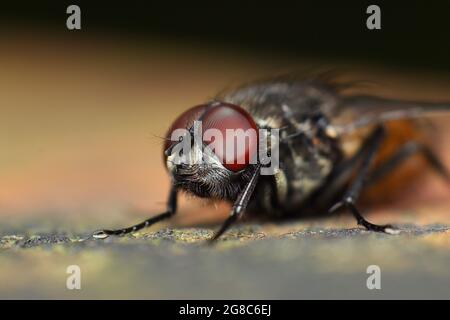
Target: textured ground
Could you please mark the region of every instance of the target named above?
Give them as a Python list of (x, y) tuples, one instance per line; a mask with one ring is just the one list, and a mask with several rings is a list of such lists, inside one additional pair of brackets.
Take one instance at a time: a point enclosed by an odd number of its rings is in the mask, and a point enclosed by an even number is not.
[[(63, 232), (42, 232), (49, 226), (40, 226), (35, 234), (22, 233), (17, 227), (13, 233), (6, 233), (3, 228), (0, 244), (0, 298), (237, 298), (291, 298), (450, 298), (450, 226), (442, 224), (424, 225), (420, 226), (409, 224), (400, 225), (402, 232), (395, 236), (370, 233), (359, 228), (331, 227), (329, 222), (277, 225), (243, 225), (234, 229), (214, 246), (207, 246), (204, 240), (212, 235), (213, 228), (164, 228), (158, 231), (136, 233), (131, 236), (100, 241), (88, 238), (88, 233), (75, 234)], [(66, 290), (66, 268), (70, 265), (77, 265), (81, 267), (82, 290)], [(378, 265), (381, 269), (381, 290), (368, 290), (366, 286), (368, 265)]]

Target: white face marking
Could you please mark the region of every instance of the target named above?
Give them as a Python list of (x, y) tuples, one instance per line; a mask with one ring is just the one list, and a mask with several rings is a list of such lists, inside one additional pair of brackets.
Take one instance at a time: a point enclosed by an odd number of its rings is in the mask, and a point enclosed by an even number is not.
[(175, 169), (176, 163), (182, 163), (190, 166), (201, 163), (206, 163), (210, 166), (224, 168), (219, 158), (215, 154), (212, 150), (206, 147), (202, 149), (202, 145), (194, 144), (190, 151), (188, 155), (182, 155), (180, 159), (179, 155), (173, 152), (168, 156), (166, 161), (166, 165), (169, 171), (173, 172)]

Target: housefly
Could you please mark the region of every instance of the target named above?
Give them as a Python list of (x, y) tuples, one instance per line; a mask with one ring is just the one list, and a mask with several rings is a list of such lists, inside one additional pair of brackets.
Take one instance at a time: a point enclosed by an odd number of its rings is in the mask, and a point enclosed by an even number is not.
[[(378, 225), (366, 220), (358, 209), (357, 202), (363, 189), (393, 172), (414, 154), (421, 154), (428, 164), (450, 182), (449, 173), (427, 144), (413, 138), (409, 141), (397, 141), (391, 152), (383, 157), (383, 161), (376, 160), (385, 144), (389, 143), (395, 132), (388, 130), (389, 124), (398, 121), (413, 122), (417, 119), (450, 110), (450, 103), (398, 100), (369, 95), (346, 94), (343, 85), (326, 76), (303, 78), (292, 76), (285, 76), (244, 85), (219, 94), (212, 100), (187, 110), (176, 119), (168, 131), (164, 152), (165, 164), (172, 182), (168, 198), (166, 211), (136, 225), (124, 229), (96, 231), (93, 238), (102, 239), (112, 235), (122, 235), (136, 231), (173, 216), (177, 210), (177, 195), (181, 190), (202, 198), (223, 199), (233, 204), (230, 215), (210, 240), (215, 240), (244, 215), (251, 215), (273, 219), (293, 218), (346, 209), (353, 215), (358, 224), (370, 231), (397, 234), (400, 230), (390, 225)], [(254, 130), (256, 134), (246, 136), (244, 147), (237, 151), (224, 145), (228, 140), (213, 149), (207, 147), (213, 142), (203, 136), (195, 143), (195, 123), (202, 124), (201, 133), (212, 131), (221, 134), (238, 130), (245, 131)], [(276, 146), (279, 164), (270, 174), (261, 174), (269, 165), (258, 153), (262, 135), (266, 135), (266, 140), (272, 148)], [(277, 142), (267, 138), (273, 134), (261, 133), (263, 129), (277, 133)], [(172, 133), (181, 129), (183, 133), (174, 139)], [(231, 152), (231, 162), (227, 152), (230, 148)], [(194, 161), (200, 159), (208, 161)]]

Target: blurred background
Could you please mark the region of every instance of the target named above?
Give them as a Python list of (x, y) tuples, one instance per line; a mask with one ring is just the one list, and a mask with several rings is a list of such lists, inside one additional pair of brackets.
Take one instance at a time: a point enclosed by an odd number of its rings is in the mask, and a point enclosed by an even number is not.
[[(3, 234), (11, 233), (5, 226), (14, 225), (15, 221), (72, 221), (71, 228), (86, 231), (84, 220), (91, 221), (88, 228), (111, 227), (136, 222), (163, 209), (169, 184), (162, 160), (162, 138), (174, 118), (182, 111), (206, 100), (222, 89), (246, 81), (294, 70), (337, 70), (349, 79), (370, 81), (376, 84), (366, 88), (369, 92), (398, 98), (438, 100), (450, 100), (450, 1), (412, 1), (378, 2), (382, 11), (382, 29), (371, 31), (366, 28), (366, 7), (373, 2), (297, 1), (293, 3), (230, 2), (186, 2), (152, 4), (148, 1), (102, 2), (33, 1), (2, 3), (0, 9), (0, 217)], [(420, 186), (418, 194), (403, 204), (412, 208), (418, 203), (423, 207), (431, 203), (439, 208), (425, 223), (448, 222), (448, 188), (433, 176)], [(177, 224), (208, 223), (226, 216), (227, 205), (219, 205), (214, 210), (197, 201), (183, 198)], [(439, 130), (438, 151), (450, 166), (448, 118), (440, 118), (435, 123)], [(81, 7), (81, 30), (70, 31), (66, 27), (66, 9), (72, 3)], [(33, 296), (24, 289), (18, 296)], [(26, 230), (19, 225), (10, 230)]]
[(117, 213), (142, 214), (163, 209), (168, 183), (162, 161), (161, 140), (173, 119), (182, 111), (209, 98), (224, 88), (261, 77), (296, 70), (335, 69), (354, 79), (376, 82), (375, 93), (399, 97), (431, 99), (436, 100), (450, 98), (450, 44), (448, 39), (450, 3), (431, 4), (421, 1), (382, 5), (382, 30), (369, 31), (365, 26), (367, 2), (345, 3), (299, 1), (294, 4), (267, 5), (259, 2), (233, 3), (209, 3), (194, 2), (165, 5), (145, 2), (107, 3), (77, 2), (81, 9), (82, 30), (69, 31), (66, 27), (66, 9), (72, 2), (37, 2), (29, 3), (14, 3), (2, 5), (0, 16), (1, 49), (0, 54), (0, 107), (2, 114), (0, 123), (0, 215), (73, 214), (103, 216)]

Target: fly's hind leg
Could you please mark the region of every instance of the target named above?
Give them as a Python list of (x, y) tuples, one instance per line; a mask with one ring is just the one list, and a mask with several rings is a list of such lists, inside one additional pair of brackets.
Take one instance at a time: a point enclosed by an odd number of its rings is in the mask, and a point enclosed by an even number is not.
[(371, 172), (369, 177), (367, 181), (367, 184), (375, 183), (400, 165), (414, 155), (419, 154), (423, 156), (426, 161), (434, 171), (442, 177), (448, 183), (450, 183), (450, 174), (445, 165), (441, 162), (439, 158), (428, 146), (418, 142), (414, 141), (410, 141), (401, 146), (391, 157), (381, 164)]
[(361, 154), (361, 159), (356, 176), (341, 201), (335, 204), (329, 211), (334, 212), (342, 208), (346, 208), (350, 211), (357, 221), (358, 224), (364, 227), (368, 230), (378, 232), (382, 232), (392, 234), (397, 234), (399, 231), (390, 225), (376, 225), (366, 220), (360, 213), (355, 204), (361, 192), (361, 191), (369, 176), (369, 170), (371, 163), (375, 156), (384, 137), (384, 129), (382, 126), (378, 126), (367, 139)]
[[(375, 183), (384, 177), (411, 157), (417, 154), (422, 155), (430, 166), (435, 171), (449, 183), (450, 183), (450, 174), (444, 164), (440, 161), (438, 156), (427, 146), (421, 143), (414, 141), (410, 141), (401, 146), (390, 158), (386, 160), (371, 172), (369, 174), (366, 183), (368, 185)], [(362, 218), (354, 204), (354, 196), (350, 198), (345, 205), (352, 213), (357, 218), (359, 223), (370, 230), (387, 232), (385, 231), (388, 227), (391, 234), (395, 229), (388, 225), (382, 226), (375, 225)], [(342, 201), (337, 204), (329, 211), (335, 211), (341, 206), (343, 201)], [(355, 162), (354, 160), (350, 164)], [(347, 173), (350, 170), (346, 170)]]

